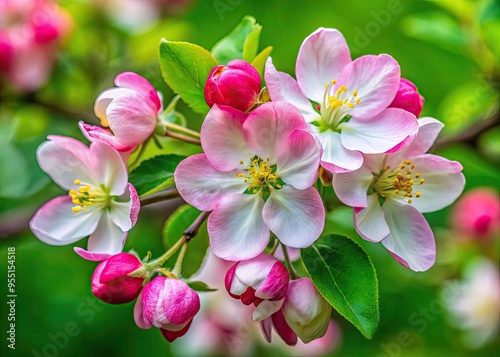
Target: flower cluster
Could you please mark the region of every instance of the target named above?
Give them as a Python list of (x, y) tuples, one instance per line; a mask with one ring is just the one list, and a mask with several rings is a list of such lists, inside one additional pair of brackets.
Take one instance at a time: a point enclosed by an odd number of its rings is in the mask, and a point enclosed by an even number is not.
[[(344, 286), (323, 282), (338, 273), (345, 281), (334, 254), (359, 254), (359, 261), (369, 260), (362, 248), (352, 242), (352, 248), (323, 254), (332, 247), (316, 241), (324, 234), (327, 191), (353, 210), (353, 224), (360, 237), (370, 242), (380, 242), (400, 264), (415, 271), (425, 271), (434, 264), (436, 251), (433, 233), (422, 213), (439, 210), (453, 203), (462, 192), (465, 182), (460, 163), (428, 153), (443, 126), (438, 120), (428, 117), (420, 118), (424, 100), (413, 83), (401, 77), (398, 61), (386, 54), (365, 56), (352, 60), (346, 40), (338, 30), (320, 28), (305, 39), (298, 53), (295, 78), (277, 70), (270, 58), (260, 60), (265, 73), (258, 73), (257, 58), (251, 63), (238, 57), (210, 68), (196, 67), (197, 73), (205, 69), (206, 84), (191, 96), (178, 72), (168, 72), (183, 61), (193, 44), (164, 42), (160, 46), (171, 46), (169, 56), (181, 45), (175, 63), (162, 62), (165, 80), (177, 94), (205, 116), (199, 133), (167, 119), (175, 110), (178, 96), (163, 110), (163, 98), (146, 78), (131, 72), (120, 73), (115, 79), (116, 87), (102, 92), (96, 100), (94, 109), (101, 126), (79, 122), (80, 129), (91, 143), (89, 147), (74, 139), (54, 136), (40, 146), (37, 155), (41, 167), (67, 194), (49, 201), (36, 213), (31, 222), (31, 230), (44, 243), (66, 246), (88, 236), (87, 250), (79, 247), (74, 250), (85, 259), (100, 261), (92, 277), (92, 292), (98, 298), (113, 305), (135, 301), (134, 320), (141, 329), (158, 328), (169, 343), (186, 333), (201, 306), (198, 291), (211, 291), (204, 282), (194, 281), (181, 269), (201, 263), (183, 259), (198, 231), (206, 229), (211, 252), (218, 258), (233, 262), (226, 268), (224, 282), (228, 295), (249, 307), (254, 321), (259, 322), (265, 339), (270, 343), (273, 328), (286, 344), (308, 343), (325, 335), (330, 325), (332, 307), (341, 312), (343, 308), (333, 296), (337, 294), (348, 303), (357, 297), (339, 292)], [(163, 197), (172, 198), (180, 195), (199, 215), (180, 237), (167, 236), (169, 250), (153, 261), (149, 253), (142, 261), (135, 252), (122, 253), (127, 233), (136, 224), (140, 206)], [(141, 156), (150, 141), (161, 146), (161, 135), (201, 146), (201, 152), (179, 160), (177, 155), (164, 155), (145, 161)], [(321, 257), (301, 270), (292, 261), (299, 259), (299, 249), (303, 262), (311, 252)], [(218, 63), (213, 55), (200, 48), (198, 56), (207, 56), (205, 63)], [(320, 265), (332, 274), (326, 278), (320, 275)], [(165, 232), (179, 232), (180, 227), (170, 230), (167, 222)], [(193, 65), (189, 59), (184, 66), (191, 71)], [(354, 300), (353, 310), (364, 308)], [(148, 196), (167, 189), (149, 200)], [(377, 288), (373, 271), (373, 291)], [(365, 279), (371, 275), (369, 265)]]

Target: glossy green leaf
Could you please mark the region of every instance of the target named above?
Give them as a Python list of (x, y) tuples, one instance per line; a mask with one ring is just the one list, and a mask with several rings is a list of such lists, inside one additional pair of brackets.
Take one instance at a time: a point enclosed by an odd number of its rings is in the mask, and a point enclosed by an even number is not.
[(243, 59), (248, 62), (252, 62), (257, 53), (259, 42), (261, 27), (253, 17), (245, 16), (241, 22), (225, 37), (218, 42), (212, 49), (212, 53), (219, 63), (225, 65), (231, 60), (236, 59)]
[(214, 289), (209, 287), (206, 283), (199, 281), (195, 281), (193, 282), (189, 282), (187, 283), (193, 290), (201, 292), (207, 292), (216, 291), (219, 289)]
[(374, 267), (366, 252), (356, 243), (347, 237), (336, 235), (327, 235), (322, 237), (310, 247), (302, 250), (301, 255), (305, 268), (319, 292), (336, 310), (356, 327), (367, 338), (372, 338), (377, 328), (379, 320), (378, 291), (378, 283)]
[(143, 197), (157, 192), (161, 190), (174, 185), (174, 172), (177, 166), (185, 157), (183, 156), (172, 154), (167, 155), (159, 155), (145, 161), (141, 162), (140, 166), (131, 172), (129, 176), (129, 182), (133, 184), (138, 193), (139, 197)]
[(160, 46), (160, 66), (163, 78), (175, 93), (180, 95), (183, 100), (197, 113), (204, 114), (208, 112), (209, 108), (205, 102), (203, 89), (209, 74), (213, 67), (217, 66), (217, 62), (210, 52), (199, 46), (191, 43), (183, 42), (173, 42), (162, 39)]
[[(184, 232), (195, 220), (202, 212), (187, 204), (178, 208), (167, 220), (163, 228), (163, 241), (165, 249), (173, 246), (182, 236)], [(190, 240), (183, 262), (181, 272), (183, 277), (189, 277), (198, 271), (206, 254), (208, 247), (208, 233), (205, 221), (201, 226), (196, 236)], [(170, 269), (174, 266), (178, 255), (178, 252), (167, 261), (167, 265)]]

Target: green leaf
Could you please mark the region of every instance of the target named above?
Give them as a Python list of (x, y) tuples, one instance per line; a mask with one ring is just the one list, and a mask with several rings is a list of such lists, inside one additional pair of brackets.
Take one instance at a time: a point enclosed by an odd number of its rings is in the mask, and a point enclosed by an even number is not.
[(267, 59), (272, 51), (273, 47), (272, 46), (268, 46), (263, 50), (255, 57), (251, 63), (253, 67), (257, 70), (261, 77), (263, 77), (264, 71), (265, 66)]
[(195, 281), (193, 282), (189, 282), (187, 283), (189, 287), (196, 291), (205, 292), (217, 291), (219, 289), (214, 289), (209, 287), (206, 283), (199, 281)]
[(209, 51), (195, 44), (184, 42), (173, 42), (162, 39), (160, 46), (160, 66), (163, 78), (175, 93), (180, 95), (183, 100), (196, 112), (202, 114), (206, 114), (209, 108), (204, 99), (204, 86), (210, 72), (217, 64), (216, 60)]
[(252, 62), (257, 53), (259, 42), (261, 27), (261, 25), (257, 24), (255, 18), (246, 15), (241, 22), (227, 36), (222, 39), (212, 48), (211, 52), (220, 64), (226, 65), (230, 60), (237, 59), (243, 59), (248, 62)]
[(172, 154), (167, 155), (159, 155), (145, 161), (141, 162), (140, 166), (132, 171), (129, 176), (129, 182), (133, 184), (136, 189), (138, 194), (141, 198), (147, 195), (150, 195), (166, 188), (174, 185), (174, 172), (177, 166), (185, 157), (183, 156)]
[(378, 291), (378, 283), (374, 267), (366, 252), (356, 243), (349, 238), (337, 235), (327, 235), (322, 237), (310, 247), (302, 250), (301, 255), (305, 268), (317, 289), (323, 296), (338, 312), (359, 329), (362, 334), (369, 339), (373, 337), (377, 328), (379, 320)]
[[(163, 242), (166, 249), (173, 246), (182, 236), (184, 232), (202, 212), (187, 204), (178, 208), (167, 220), (163, 228)], [(198, 271), (206, 254), (208, 247), (208, 233), (205, 221), (201, 226), (196, 236), (190, 240), (184, 259), (182, 267), (182, 276), (189, 277)], [(167, 266), (174, 267), (178, 255), (178, 252), (167, 261)]]

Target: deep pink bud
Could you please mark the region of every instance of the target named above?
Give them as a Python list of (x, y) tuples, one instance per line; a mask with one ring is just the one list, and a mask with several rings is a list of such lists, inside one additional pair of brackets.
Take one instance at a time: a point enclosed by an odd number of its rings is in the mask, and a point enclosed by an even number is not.
[(240, 299), (246, 305), (253, 304), (257, 306), (253, 316), (254, 320), (259, 321), (269, 316), (281, 308), (284, 296), (287, 290), (289, 279), (289, 274), (285, 266), (273, 256), (263, 253), (258, 256), (249, 260), (238, 262), (229, 269), (226, 275), (225, 282), (225, 286), (230, 296), (236, 299)]
[(260, 90), (261, 82), (260, 75), (252, 65), (242, 60), (237, 59), (229, 62), (227, 66), (220, 65), (213, 68), (208, 77), (204, 90), (205, 99), (210, 108), (215, 104), (226, 105), (245, 112), (251, 108), (257, 101)]
[(185, 334), (193, 318), (200, 309), (200, 302), (198, 294), (183, 281), (162, 276), (158, 276), (146, 285), (143, 290), (136, 303), (134, 310), (134, 318), (137, 325), (141, 328), (148, 329), (154, 326), (160, 328), (163, 336), (170, 342)]
[(135, 255), (124, 253), (119, 253), (101, 262), (96, 268), (91, 278), (92, 286), (92, 293), (99, 299), (107, 303), (116, 304), (126, 303), (135, 299), (140, 293), (144, 279), (136, 277), (130, 277), (126, 275), (143, 266), (141, 262)]
[(500, 200), (497, 192), (491, 189), (483, 188), (478, 188), (468, 192), (458, 201), (454, 207), (452, 215), (452, 223), (457, 232), (468, 238), (482, 239), (486, 239), (497, 233), (500, 227)]
[(413, 114), (418, 118), (421, 113), (423, 108), (424, 102), (424, 98), (420, 95), (416, 86), (410, 81), (404, 78), (401, 78), (398, 91), (393, 101), (388, 107), (400, 108), (405, 110)]

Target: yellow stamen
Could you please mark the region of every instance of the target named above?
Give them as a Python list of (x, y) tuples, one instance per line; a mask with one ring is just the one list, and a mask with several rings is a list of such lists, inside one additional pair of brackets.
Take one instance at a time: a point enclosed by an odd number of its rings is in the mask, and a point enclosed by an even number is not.
[(74, 184), (76, 185), (80, 185), (81, 181), (79, 179), (75, 179), (77, 180), (74, 180)]
[(81, 206), (74, 206), (73, 208), (72, 206), (72, 211), (76, 213), (80, 212), (81, 210)]

